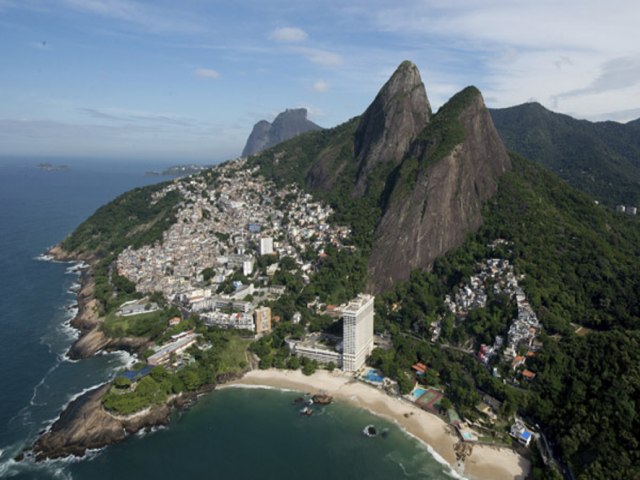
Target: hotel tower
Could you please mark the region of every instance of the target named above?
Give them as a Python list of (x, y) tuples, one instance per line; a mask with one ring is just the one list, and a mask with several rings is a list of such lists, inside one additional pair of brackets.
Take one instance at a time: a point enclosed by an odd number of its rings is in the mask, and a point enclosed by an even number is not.
[(366, 294), (360, 294), (354, 299), (350, 301), (346, 308), (343, 309), (343, 370), (347, 372), (354, 372), (364, 365), (366, 359), (371, 353), (374, 346), (373, 337), (374, 297)]

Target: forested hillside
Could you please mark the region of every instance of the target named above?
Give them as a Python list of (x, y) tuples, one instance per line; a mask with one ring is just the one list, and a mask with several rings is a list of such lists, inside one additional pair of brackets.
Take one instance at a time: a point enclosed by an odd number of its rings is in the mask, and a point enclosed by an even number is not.
[[(505, 411), (513, 409), (538, 422), (556, 445), (561, 459), (569, 463), (578, 478), (623, 479), (634, 478), (640, 470), (640, 419), (637, 401), (640, 396), (640, 311), (637, 294), (640, 289), (640, 230), (637, 225), (617, 216), (532, 162), (513, 156), (513, 171), (502, 177), (497, 195), (486, 204), (483, 227), (460, 248), (437, 261), (432, 272), (414, 272), (410, 281), (401, 284), (378, 300), (381, 325), (393, 332), (396, 346), (393, 358), (381, 359), (379, 365), (399, 378), (418, 360), (434, 368), (449, 384), (448, 393), (462, 410), (469, 412), (480, 398), (473, 392), (479, 388), (506, 402)], [(444, 295), (458, 288), (477, 268), (477, 262), (493, 256), (509, 259), (518, 275), (524, 275), (522, 285), (543, 326), (542, 351), (527, 361), (527, 367), (537, 375), (533, 382), (511, 387), (496, 379), (470, 355), (429, 347), (428, 325), (447, 312), (443, 303)], [(496, 334), (504, 334), (512, 315), (504, 298), (491, 299), (487, 308), (473, 312), (458, 326), (445, 318), (441, 342), (458, 346), (492, 342)], [(494, 250), (488, 245), (498, 238), (506, 239), (510, 246)], [(415, 335), (416, 329), (424, 339), (424, 347), (408, 338), (407, 334)], [(579, 336), (575, 332), (580, 324), (590, 327)]]
[(640, 206), (640, 134), (637, 121), (624, 124), (610, 121), (604, 122), (591, 122), (552, 112), (537, 103), (528, 103), (514, 107), (490, 110), (493, 120), (507, 148), (527, 158), (539, 162), (568, 182), (606, 205), (613, 206), (618, 204)]

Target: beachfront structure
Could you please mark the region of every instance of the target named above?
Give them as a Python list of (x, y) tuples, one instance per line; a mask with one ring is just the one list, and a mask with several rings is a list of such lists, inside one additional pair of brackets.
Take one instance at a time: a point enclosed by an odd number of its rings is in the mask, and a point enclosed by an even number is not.
[(163, 346), (155, 353), (148, 358), (148, 364), (155, 366), (166, 363), (170, 358), (172, 354), (180, 354), (195, 343), (197, 338), (197, 334), (192, 333), (183, 336), (175, 341)]
[(315, 333), (308, 336), (305, 340), (301, 341), (290, 339), (286, 341), (292, 353), (298, 356), (308, 358), (324, 364), (333, 363), (339, 368), (342, 367), (342, 354), (340, 350), (340, 345), (338, 344), (336, 349), (332, 344), (337, 340), (334, 338), (329, 338), (329, 336)]
[(271, 311), (270, 307), (264, 306), (256, 309), (254, 313), (255, 317), (255, 324), (256, 334), (260, 335), (264, 333), (269, 333), (271, 330)]
[(355, 372), (364, 365), (366, 359), (371, 353), (374, 347), (373, 332), (374, 298), (372, 295), (364, 294), (359, 294), (355, 299), (351, 300), (347, 306), (342, 309), (343, 317), (343, 343), (342, 366), (343, 370), (347, 372)]

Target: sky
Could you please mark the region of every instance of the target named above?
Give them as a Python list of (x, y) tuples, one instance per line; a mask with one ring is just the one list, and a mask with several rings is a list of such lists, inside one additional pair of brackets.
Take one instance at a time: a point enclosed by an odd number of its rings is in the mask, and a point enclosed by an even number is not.
[(362, 113), (397, 66), (407, 58), (418, 66), (434, 111), (465, 86), (474, 85), (481, 90), (488, 106), (497, 109), (535, 100), (554, 111), (594, 121), (611, 120), (623, 122), (640, 117), (640, 2), (634, 0), (305, 0), (152, 0), (0, 0), (0, 156), (146, 159), (207, 164), (238, 157), (254, 123), (262, 119), (270, 120), (286, 108), (307, 107), (310, 119), (324, 127), (332, 127)]

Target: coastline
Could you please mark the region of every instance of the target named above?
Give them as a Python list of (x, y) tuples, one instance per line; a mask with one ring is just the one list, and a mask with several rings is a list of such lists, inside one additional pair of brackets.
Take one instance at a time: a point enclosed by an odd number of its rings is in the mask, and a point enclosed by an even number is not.
[(111, 352), (116, 351), (125, 351), (129, 353), (136, 353), (142, 350), (149, 343), (147, 338), (141, 337), (130, 337), (108, 338), (101, 329), (103, 319), (99, 314), (98, 302), (94, 297), (95, 284), (93, 274), (93, 270), (96, 258), (90, 255), (76, 254), (65, 251), (58, 243), (47, 251), (44, 258), (59, 262), (82, 264), (78, 281), (79, 287), (76, 293), (77, 313), (69, 322), (70, 326), (78, 331), (78, 336), (68, 349), (66, 357), (72, 361), (88, 358), (103, 351)]
[[(103, 410), (99, 400), (106, 391), (100, 387), (82, 395), (64, 408), (51, 430), (39, 437), (32, 448), (38, 460), (69, 455), (82, 457), (86, 450), (103, 447), (120, 441), (132, 433), (168, 423), (170, 411), (176, 407), (180, 409), (189, 408), (202, 394), (217, 388), (250, 387), (283, 389), (315, 394), (322, 392), (383, 417), (397, 424), (402, 430), (422, 443), (438, 461), (449, 466), (452, 472), (474, 480), (524, 479), (530, 469), (530, 462), (511, 449), (484, 445), (474, 445), (472, 454), (463, 461), (457, 461), (454, 446), (460, 440), (452, 428), (439, 417), (427, 412), (400, 398), (392, 397), (372, 386), (362, 383), (339, 371), (329, 372), (321, 370), (310, 376), (303, 375), (301, 371), (271, 370), (252, 370), (235, 379), (222, 379), (221, 383), (204, 387), (199, 391), (181, 398), (174, 398), (144, 414), (128, 418), (117, 418)], [(88, 267), (81, 270), (79, 281), (80, 287), (76, 295), (78, 311), (69, 325), (79, 332), (79, 337), (70, 348), (67, 355), (74, 360), (90, 357), (102, 350), (110, 350), (128, 342), (112, 342), (104, 337), (99, 329), (101, 320), (97, 314), (93, 295), (92, 258), (72, 255), (57, 245), (47, 251), (54, 261), (69, 262), (84, 262)], [(92, 433), (80, 427), (88, 417), (94, 417)]]
[(339, 371), (329, 372), (321, 370), (308, 377), (298, 370), (293, 371), (270, 369), (268, 370), (252, 370), (239, 379), (220, 386), (219, 388), (264, 387), (298, 391), (313, 394), (321, 392), (330, 394), (337, 399), (368, 410), (376, 415), (392, 421), (407, 433), (421, 442), (431, 451), (435, 453), (436, 458), (450, 466), (452, 470), (469, 479), (480, 480), (525, 479), (530, 467), (530, 462), (511, 449), (482, 445), (474, 445), (472, 454), (462, 462), (457, 462), (454, 447), (459, 439), (450, 426), (437, 416), (421, 409), (403, 399), (392, 397), (374, 387), (355, 380)]

